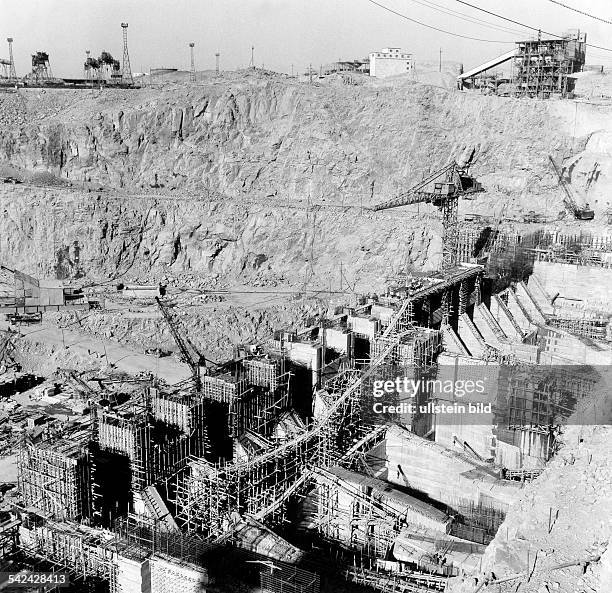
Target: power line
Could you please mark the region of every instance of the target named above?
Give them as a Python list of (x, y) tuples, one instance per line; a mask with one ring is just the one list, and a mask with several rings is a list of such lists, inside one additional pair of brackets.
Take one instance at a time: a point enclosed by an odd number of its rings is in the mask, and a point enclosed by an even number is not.
[(521, 31), (500, 25), (496, 25), (487, 21), (474, 17), (465, 14), (426, 0), (409, 0), (411, 1), (431, 9), (475, 24), (487, 26), (488, 27), (501, 32), (514, 34), (518, 33), (522, 35), (522, 31)]
[(567, 5), (557, 0), (548, 0), (553, 3), (561, 6), (567, 9), (583, 15), (599, 21), (603, 22), (607, 24), (612, 24), (612, 21), (607, 20), (590, 14), (586, 12), (580, 10)]
[[(559, 35), (534, 27), (525, 24), (503, 16), (498, 14), (479, 7), (475, 5), (469, 3), (463, 0), (455, 0), (458, 2), (465, 5), (485, 13), (518, 25), (529, 29), (549, 35), (556, 38), (563, 39), (563, 37)], [(612, 52), (612, 49), (596, 45), (590, 44), (585, 44), (586, 46), (599, 49), (610, 52)]]
[(369, 2), (393, 14), (411, 22), (415, 23), (430, 29), (457, 37), (476, 41), (494, 43), (514, 43), (512, 42), (478, 38), (467, 36), (452, 32), (433, 26), (427, 24), (407, 16), (373, 0), (366, 0)]

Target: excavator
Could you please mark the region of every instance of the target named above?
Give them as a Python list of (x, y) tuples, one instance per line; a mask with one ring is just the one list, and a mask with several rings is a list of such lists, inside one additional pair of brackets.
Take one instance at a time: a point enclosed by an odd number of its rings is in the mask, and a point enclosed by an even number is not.
[(458, 231), (458, 198), (462, 196), (484, 191), (481, 183), (467, 173), (474, 153), (473, 149), (468, 158), (461, 163), (454, 161), (442, 168), (435, 171), (416, 185), (392, 199), (378, 204), (372, 207), (372, 211), (379, 211), (411, 204), (422, 203), (430, 203), (436, 206), (442, 213), (443, 232), (442, 251), (442, 271), (455, 267), (457, 263)]
[(594, 219), (594, 211), (590, 207), (588, 203), (585, 203), (583, 207), (579, 207), (575, 199), (558, 166), (551, 155), (549, 155), (549, 160), (558, 178), (559, 183), (563, 190), (565, 195), (564, 199), (564, 203), (567, 209), (576, 219), (585, 221)]

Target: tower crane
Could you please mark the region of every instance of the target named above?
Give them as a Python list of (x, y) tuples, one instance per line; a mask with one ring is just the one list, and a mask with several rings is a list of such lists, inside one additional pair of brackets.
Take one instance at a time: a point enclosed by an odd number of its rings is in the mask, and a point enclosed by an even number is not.
[(484, 191), (481, 184), (468, 174), (468, 170), (472, 155), (465, 164), (461, 165), (455, 161), (436, 171), (411, 188), (392, 199), (375, 205), (371, 210), (378, 211), (418, 203), (431, 203), (441, 210), (442, 214), (443, 233), (442, 242), (442, 271), (449, 269), (457, 265), (458, 229), (458, 196)]

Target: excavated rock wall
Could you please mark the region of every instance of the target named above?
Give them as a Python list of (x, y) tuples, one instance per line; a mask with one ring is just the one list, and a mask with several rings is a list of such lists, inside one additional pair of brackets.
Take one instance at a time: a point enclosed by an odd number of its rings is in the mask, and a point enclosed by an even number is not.
[(560, 157), (570, 149), (578, 150), (588, 138), (572, 138), (572, 105), (483, 96), (406, 83), (389, 86), (311, 86), (276, 77), (245, 75), (197, 86), (175, 85), (136, 91), (103, 91), (97, 96), (71, 91), (25, 91), (25, 103), (11, 104), (15, 125), (0, 131), (0, 159), (24, 169), (50, 171), (63, 179), (96, 181), (112, 187), (160, 187), (220, 192), (227, 195), (337, 200), (352, 204), (393, 196), (460, 153), (466, 146), (477, 148), (475, 173), (482, 177), (494, 197), (532, 197), (557, 185), (547, 163), (548, 152)]
[[(421, 205), (374, 215), (366, 206), (397, 194), (467, 149), (476, 148), (473, 171), (488, 191), (460, 204), (460, 212), (515, 213), (529, 209), (552, 214), (562, 209), (560, 188), (548, 162), (548, 153), (560, 159), (573, 153), (566, 177), (586, 186), (592, 159), (598, 159), (600, 170), (590, 192), (605, 190), (610, 175), (605, 109), (563, 102), (517, 100), (457, 92), (405, 82), (356, 86), (302, 84), (279, 76), (241, 73), (210, 80), (201, 85), (167, 84), (159, 88), (91, 92), (32, 89), (0, 98), (0, 165), (23, 176), (100, 185), (108, 190), (100, 193), (52, 188), (2, 189), (0, 252), (5, 263), (43, 276), (105, 278), (129, 271), (140, 277), (189, 272), (215, 279), (312, 284), (322, 287), (338, 283), (340, 261), (350, 284), (366, 290), (386, 274), (405, 267), (436, 268), (440, 249), (440, 217), (434, 207)], [(318, 210), (313, 203), (351, 207), (347, 210)], [(167, 194), (156, 199), (135, 196), (136, 192)]]
[(359, 209), (314, 211), (306, 209), (277, 208), (256, 204), (125, 197), (77, 192), (60, 189), (38, 189), (0, 186), (0, 251), (4, 264), (41, 277), (86, 278), (92, 281), (105, 281), (111, 278), (136, 278), (146, 282), (189, 272), (208, 279), (210, 283), (225, 285), (237, 279), (254, 284), (276, 285), (288, 282), (297, 289), (340, 288), (340, 262), (343, 262), (343, 290), (356, 284), (367, 291), (386, 274), (396, 272), (408, 263), (421, 267), (435, 267), (441, 242), (431, 236), (439, 233), (439, 220), (409, 213), (402, 215), (361, 213)]

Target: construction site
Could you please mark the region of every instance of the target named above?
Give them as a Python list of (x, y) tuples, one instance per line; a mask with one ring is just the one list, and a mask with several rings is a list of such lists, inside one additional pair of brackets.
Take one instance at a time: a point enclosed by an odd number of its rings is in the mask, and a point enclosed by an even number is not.
[[(116, 593), (232, 592), (307, 593), (378, 591), (384, 593), (609, 593), (612, 589), (612, 555), (609, 519), (612, 515), (612, 208), (612, 85), (603, 72), (582, 77), (589, 49), (584, 31), (517, 42), (513, 51), (462, 73), (458, 63), (428, 71), (411, 55), (392, 48), (377, 53), (379, 76), (336, 77), (337, 72), (361, 71), (367, 62), (300, 78), (254, 67), (220, 72), (217, 52), (216, 69), (196, 71), (193, 41), (188, 45), (191, 70), (158, 69), (156, 86), (137, 86), (132, 73), (123, 22), (123, 59), (87, 50), (81, 78), (54, 78), (46, 51), (33, 54), (31, 74), (17, 78), (11, 36), (8, 59), (0, 62), (0, 129), (0, 477), (0, 589), (12, 591), (16, 575), (55, 575), (35, 590)], [(596, 75), (601, 95), (595, 98), (589, 82)], [(511, 65), (510, 74), (491, 73), (502, 64)]]

